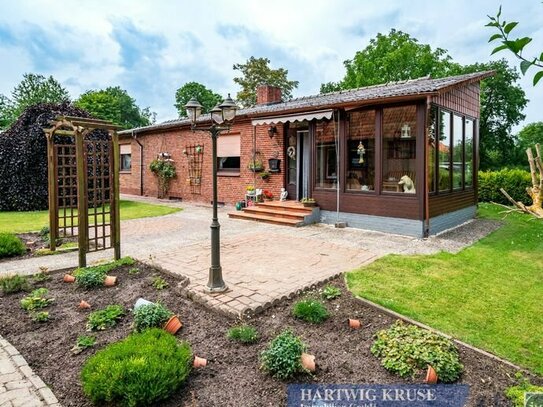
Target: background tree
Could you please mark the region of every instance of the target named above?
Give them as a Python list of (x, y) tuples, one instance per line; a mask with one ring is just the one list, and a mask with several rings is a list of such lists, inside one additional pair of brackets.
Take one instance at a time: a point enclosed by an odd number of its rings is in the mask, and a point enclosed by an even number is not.
[(433, 50), (428, 44), (420, 44), (418, 40), (403, 32), (392, 29), (388, 35), (378, 33), (376, 38), (371, 39), (369, 45), (361, 51), (356, 52), (354, 58), (344, 62), (346, 73), (343, 79), (337, 83), (332, 82), (321, 85), (321, 92), (327, 92), (335, 90), (348, 89), (396, 81), (418, 78), (429, 75), (437, 78), (457, 74), (460, 70), (460, 65), (453, 62), (446, 50), (439, 48)]
[(127, 91), (117, 86), (115, 87), (109, 87), (103, 90), (91, 90), (84, 93), (74, 102), (75, 105), (87, 111), (96, 118), (110, 121), (121, 126), (125, 129), (144, 126), (152, 124), (155, 120), (156, 113), (150, 112), (149, 108), (142, 109), (137, 106), (135, 99), (130, 96)]
[(525, 154), (526, 149), (534, 147), (538, 143), (543, 146), (543, 122), (535, 122), (527, 125), (521, 129), (517, 136), (518, 140), (519, 147), (523, 154)]
[(525, 166), (525, 160), (516, 147), (516, 138), (511, 132), (513, 126), (517, 125), (525, 117), (522, 112), (528, 101), (523, 90), (517, 83), (519, 75), (517, 70), (509, 66), (506, 60), (463, 66), (453, 61), (446, 50), (440, 48), (433, 50), (428, 44), (421, 44), (408, 34), (392, 29), (388, 35), (378, 34), (365, 49), (357, 52), (352, 60), (345, 61), (346, 74), (340, 82), (321, 85), (321, 91), (347, 89), (401, 80), (413, 79), (429, 75), (434, 78), (480, 71), (495, 70), (497, 74), (481, 82), (480, 151), (480, 166), (482, 170), (500, 168), (504, 166)]
[(10, 99), (3, 95), (0, 95), (0, 126), (5, 129), (11, 125), (27, 107), (38, 104), (45, 103), (55, 103), (60, 104), (70, 100), (67, 90), (57, 81), (50, 75), (47, 79), (45, 76), (31, 73), (27, 73), (23, 75), (23, 80), (14, 88)]
[(178, 109), (179, 117), (187, 117), (187, 113), (185, 107), (186, 103), (193, 97), (197, 99), (203, 107), (203, 113), (207, 113), (216, 105), (222, 102), (223, 98), (218, 94), (207, 88), (202, 84), (195, 82), (188, 82), (178, 89), (177, 90), (175, 96), (175, 102), (174, 106)]
[(489, 42), (492, 42), (496, 40), (501, 40), (501, 45), (497, 47), (492, 51), (491, 55), (504, 50), (510, 50), (517, 58), (521, 60), (520, 65), (520, 70), (524, 76), (530, 67), (535, 67), (537, 71), (533, 78), (533, 85), (535, 86), (543, 77), (543, 52), (537, 57), (525, 57), (523, 54), (524, 49), (533, 39), (529, 37), (526, 37), (511, 39), (510, 35), (513, 30), (518, 24), (518, 22), (509, 22), (500, 19), (502, 10), (500, 5), (496, 18), (489, 16), (490, 22), (485, 26), (495, 28), (499, 31), (490, 37)]
[(290, 81), (287, 77), (289, 71), (283, 68), (273, 69), (269, 67), (270, 61), (268, 58), (256, 58), (251, 56), (245, 64), (234, 64), (232, 69), (241, 71), (242, 76), (234, 78), (234, 82), (241, 86), (241, 91), (237, 93), (237, 101), (244, 107), (254, 106), (256, 103), (256, 90), (259, 85), (266, 84), (278, 87), (282, 89), (282, 100), (288, 100), (292, 98), (292, 91), (298, 87), (299, 81)]

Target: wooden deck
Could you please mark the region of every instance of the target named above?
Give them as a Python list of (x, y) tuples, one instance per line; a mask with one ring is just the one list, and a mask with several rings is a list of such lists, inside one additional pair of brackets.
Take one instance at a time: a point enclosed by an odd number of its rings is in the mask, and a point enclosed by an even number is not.
[(235, 219), (242, 219), (275, 224), (280, 225), (298, 227), (309, 223), (308, 218), (312, 215), (315, 208), (305, 207), (300, 202), (294, 201), (266, 201), (243, 209), (242, 211), (230, 212), (228, 216)]

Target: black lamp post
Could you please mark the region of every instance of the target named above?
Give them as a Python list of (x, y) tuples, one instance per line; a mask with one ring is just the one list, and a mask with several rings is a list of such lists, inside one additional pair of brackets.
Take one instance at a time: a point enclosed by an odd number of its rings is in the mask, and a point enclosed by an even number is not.
[(185, 106), (188, 116), (192, 123), (192, 130), (206, 131), (210, 132), (212, 140), (212, 168), (213, 190), (213, 214), (211, 226), (211, 266), (209, 270), (209, 279), (207, 285), (208, 292), (221, 292), (226, 291), (227, 287), (222, 278), (222, 268), (220, 262), (220, 225), (218, 220), (217, 205), (217, 139), (222, 131), (230, 131), (230, 126), (236, 115), (238, 107), (229, 95), (221, 104), (214, 107), (211, 111), (211, 126), (197, 127), (196, 122), (202, 111), (202, 105), (193, 97)]

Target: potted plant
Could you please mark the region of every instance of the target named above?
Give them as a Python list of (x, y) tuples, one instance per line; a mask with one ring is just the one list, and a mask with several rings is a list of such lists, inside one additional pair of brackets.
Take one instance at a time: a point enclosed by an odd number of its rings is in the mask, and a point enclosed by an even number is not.
[(263, 192), (262, 194), (264, 199), (269, 201), (273, 200), (273, 194), (268, 190), (263, 190)]
[(250, 196), (255, 195), (255, 187), (251, 185), (248, 185), (246, 188), (246, 194)]
[(278, 158), (279, 154), (276, 150), (273, 154), (273, 158), (270, 158), (268, 161), (269, 167), (269, 171), (272, 172), (279, 172), (280, 170), (280, 164), (281, 160), (279, 159)]
[(316, 207), (317, 205), (315, 199), (306, 197), (304, 197), (300, 202), (302, 203), (304, 207)]
[(259, 159), (254, 159), (249, 162), (248, 167), (249, 170), (254, 172), (258, 172), (263, 171), (264, 167), (262, 161)]
[(264, 171), (259, 174), (259, 175), (262, 180), (268, 180), (270, 176), (270, 173), (268, 171)]

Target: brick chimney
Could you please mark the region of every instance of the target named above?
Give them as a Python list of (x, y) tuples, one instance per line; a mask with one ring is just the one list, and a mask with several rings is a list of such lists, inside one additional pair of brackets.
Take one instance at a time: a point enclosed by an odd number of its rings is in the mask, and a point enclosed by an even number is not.
[(268, 105), (281, 102), (282, 100), (282, 93), (281, 88), (269, 85), (259, 85), (257, 89), (257, 105)]

